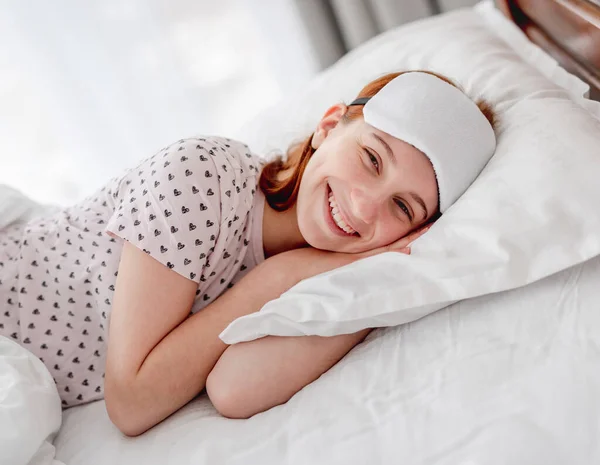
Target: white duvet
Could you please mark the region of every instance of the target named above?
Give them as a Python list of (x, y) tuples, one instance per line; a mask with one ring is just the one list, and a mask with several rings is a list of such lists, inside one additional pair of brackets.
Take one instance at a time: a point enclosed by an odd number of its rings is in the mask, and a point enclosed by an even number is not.
[(52, 377), (42, 362), (35, 355), (8, 338), (0, 336), (0, 465), (57, 465), (61, 463), (54, 460), (55, 452), (52, 442), (61, 425), (61, 404), (58, 392)]

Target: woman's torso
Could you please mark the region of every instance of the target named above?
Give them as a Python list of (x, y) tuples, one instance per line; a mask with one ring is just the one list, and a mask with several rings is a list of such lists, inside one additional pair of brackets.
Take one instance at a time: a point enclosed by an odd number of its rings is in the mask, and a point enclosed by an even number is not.
[(262, 244), (262, 217), (264, 197), (257, 185), (262, 161), (242, 143), (218, 137), (181, 139), (111, 181), (96, 193), (77, 204), (46, 217), (12, 225), (0, 231), (0, 334), (11, 337), (44, 361), (56, 381), (64, 406), (71, 406), (102, 398), (104, 370), (108, 333), (108, 322), (124, 238), (128, 240), (174, 271), (199, 284), (192, 312), (202, 309), (264, 259)]

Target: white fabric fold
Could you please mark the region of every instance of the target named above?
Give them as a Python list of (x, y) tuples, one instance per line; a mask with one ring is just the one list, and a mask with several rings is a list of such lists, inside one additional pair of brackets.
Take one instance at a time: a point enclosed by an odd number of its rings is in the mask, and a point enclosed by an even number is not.
[(40, 204), (27, 196), (20, 191), (4, 184), (0, 184), (0, 229), (18, 221), (25, 221), (34, 217), (40, 214), (49, 212), (59, 207), (53, 206), (48, 206)]
[(52, 442), (62, 423), (61, 401), (53, 378), (41, 360), (23, 347), (5, 337), (0, 336), (0, 464), (21, 465), (61, 465), (62, 462), (55, 460), (55, 451)]

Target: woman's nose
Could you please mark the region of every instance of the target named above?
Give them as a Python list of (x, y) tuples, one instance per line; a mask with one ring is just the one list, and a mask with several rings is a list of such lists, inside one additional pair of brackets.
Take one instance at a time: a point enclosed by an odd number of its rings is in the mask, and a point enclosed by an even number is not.
[(380, 202), (377, 201), (376, 196), (371, 194), (365, 190), (358, 188), (353, 188), (350, 195), (351, 199), (351, 206), (354, 215), (358, 220), (368, 224), (372, 223), (376, 217)]

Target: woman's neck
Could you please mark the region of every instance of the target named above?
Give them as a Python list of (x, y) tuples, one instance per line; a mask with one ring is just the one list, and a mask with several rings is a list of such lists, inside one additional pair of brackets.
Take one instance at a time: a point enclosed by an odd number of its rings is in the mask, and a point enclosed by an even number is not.
[(291, 208), (282, 212), (277, 211), (271, 208), (265, 198), (263, 221), (263, 246), (265, 258), (290, 250), (307, 246), (308, 245), (304, 239), (299, 229), (296, 211), (296, 204)]

